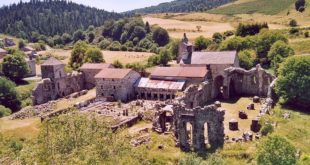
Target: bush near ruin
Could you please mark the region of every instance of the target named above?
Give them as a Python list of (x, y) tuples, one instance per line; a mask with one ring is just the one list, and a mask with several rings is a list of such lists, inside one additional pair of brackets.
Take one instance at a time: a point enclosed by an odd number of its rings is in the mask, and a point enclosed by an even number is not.
[(310, 67), (310, 56), (295, 56), (287, 59), (284, 63), (280, 65), (278, 79), (275, 87), (277, 95), (279, 96), (282, 102), (288, 104), (296, 106), (304, 107), (305, 108), (309, 111), (310, 103)]

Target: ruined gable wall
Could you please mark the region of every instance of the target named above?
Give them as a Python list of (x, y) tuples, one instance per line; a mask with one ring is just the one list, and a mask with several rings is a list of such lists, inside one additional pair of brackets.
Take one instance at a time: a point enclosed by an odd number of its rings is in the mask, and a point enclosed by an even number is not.
[(267, 97), (268, 92), (269, 88), (270, 85), (275, 78), (274, 76), (268, 73), (259, 65), (258, 65), (254, 68), (250, 70), (249, 71), (241, 68), (233, 68), (233, 67), (225, 69), (225, 81), (224, 85), (228, 87), (228, 90), (231, 86), (230, 87), (232, 81), (233, 83), (234, 89), (237, 94), (242, 95), (255, 95)]
[(186, 105), (187, 108), (191, 108), (199, 106), (205, 106), (208, 101), (212, 100), (211, 95), (212, 87), (212, 83), (211, 83), (207, 81), (197, 85), (192, 85), (187, 88), (184, 92), (184, 96), (182, 98), (178, 98)]
[(193, 141), (193, 145), (192, 147), (196, 150), (202, 150), (206, 149), (205, 143), (205, 139), (204, 130), (205, 123), (207, 123), (208, 129), (208, 133), (207, 138), (211, 147), (215, 148), (223, 146), (224, 142), (224, 123), (225, 110), (217, 108), (213, 105), (203, 107), (197, 107), (193, 109), (187, 109), (183, 106), (179, 104), (175, 104), (173, 108), (174, 112), (174, 121), (175, 133), (178, 140), (181, 148), (187, 150), (191, 147), (188, 141), (186, 127), (186, 122), (191, 123), (192, 127)]

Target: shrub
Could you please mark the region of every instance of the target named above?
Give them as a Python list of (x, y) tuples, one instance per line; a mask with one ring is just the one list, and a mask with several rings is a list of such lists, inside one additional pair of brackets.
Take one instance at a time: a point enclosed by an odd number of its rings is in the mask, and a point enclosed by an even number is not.
[(269, 124), (265, 124), (262, 128), (261, 132), (263, 136), (265, 136), (273, 132), (274, 130), (273, 126), (272, 125), (268, 123)]
[(213, 37), (213, 42), (217, 43), (217, 44), (221, 43), (224, 39), (222, 34), (217, 32), (213, 34), (212, 39)]
[(297, 160), (296, 153), (297, 152), (294, 146), (288, 141), (284, 138), (279, 136), (270, 136), (269, 138), (262, 142), (258, 148), (257, 155), (257, 164), (260, 165), (272, 164), (275, 165), (289, 165), (296, 164)]
[(107, 39), (102, 39), (104, 40), (100, 41), (99, 46), (100, 49), (106, 49), (111, 43), (112, 42)]
[(297, 28), (292, 28), (289, 30), (289, 34), (294, 35), (298, 34), (299, 33), (299, 29)]
[(276, 41), (272, 46), (269, 52), (268, 53), (267, 58), (268, 56), (268, 61), (271, 62), (271, 66), (274, 68), (275, 72), (276, 74), (279, 67), (280, 63), (281, 63), (285, 60), (284, 59), (295, 54), (294, 51), (289, 45), (282, 41)]
[(108, 49), (112, 51), (119, 51), (121, 49), (121, 45), (120, 42), (116, 41), (114, 41), (109, 45)]
[(250, 69), (254, 66), (255, 62), (254, 64), (256, 58), (256, 54), (255, 51), (251, 50), (244, 50), (240, 52), (239, 51), (238, 55), (240, 63), (240, 67), (244, 68), (245, 69)]
[(201, 37), (196, 38), (195, 42), (194, 46), (195, 44), (195, 49), (199, 51), (206, 49), (207, 49), (207, 48), (212, 42), (212, 41), (208, 39), (203, 37), (204, 36), (199, 36)]
[(293, 20), (290, 20), (289, 25), (292, 27), (296, 27), (298, 25), (296, 20), (295, 19), (291, 19)]
[(96, 48), (88, 48), (85, 54), (85, 57), (83, 63), (101, 63), (105, 62), (103, 58), (103, 55), (100, 49)]
[(229, 37), (234, 35), (234, 31), (230, 30), (224, 32), (224, 36)]
[(248, 24), (244, 24), (240, 23), (237, 28), (236, 33), (237, 36), (241, 36), (244, 37), (250, 35), (255, 35), (259, 33), (261, 29), (265, 28), (267, 29), (269, 28), (267, 23), (260, 23)]
[(303, 12), (304, 10), (305, 4), (306, 4), (305, 0), (297, 0), (295, 3), (295, 7), (296, 11)]
[(305, 38), (309, 38), (309, 32), (307, 30), (304, 34), (304, 36)]
[(0, 118), (3, 117), (8, 116), (12, 113), (10, 109), (5, 107), (1, 105), (0, 106)]
[(21, 103), (19, 95), (15, 88), (15, 84), (9, 80), (6, 79), (2, 77), (0, 77), (0, 105), (2, 105), (6, 107), (11, 109), (14, 113), (15, 112), (20, 109)]
[(117, 60), (113, 62), (113, 66), (116, 68), (124, 68), (123, 64), (118, 60)]

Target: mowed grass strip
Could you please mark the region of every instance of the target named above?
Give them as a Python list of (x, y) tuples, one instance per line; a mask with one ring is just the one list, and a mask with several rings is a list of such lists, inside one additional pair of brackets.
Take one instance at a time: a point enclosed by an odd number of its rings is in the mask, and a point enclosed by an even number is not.
[(255, 0), (257, 1), (244, 2), (244, 3), (228, 5), (228, 6), (218, 8), (208, 11), (208, 13), (217, 14), (225, 14), (229, 15), (240, 14), (245, 14), (260, 13), (270, 15), (274, 15), (280, 13), (281, 11), (288, 10), (291, 5), (296, 1), (294, 0)]

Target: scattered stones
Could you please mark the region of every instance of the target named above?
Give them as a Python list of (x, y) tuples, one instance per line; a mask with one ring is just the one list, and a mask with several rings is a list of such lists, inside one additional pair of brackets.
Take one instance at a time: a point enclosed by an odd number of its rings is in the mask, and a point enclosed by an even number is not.
[(242, 110), (240, 111), (239, 112), (239, 118), (242, 119), (248, 119), (248, 116), (246, 112)]
[(229, 122), (229, 128), (231, 131), (235, 131), (239, 130), (238, 123), (239, 122), (235, 119), (231, 119)]
[(260, 103), (260, 97), (256, 96), (253, 97), (253, 102), (256, 103)]
[(31, 107), (28, 107), (24, 108), (18, 112), (13, 114), (10, 118), (11, 120), (18, 119), (24, 119), (42, 115), (50, 112), (53, 111), (56, 105), (56, 102), (54, 101), (50, 101), (50, 102), (43, 104)]
[(254, 103), (252, 103), (248, 105), (247, 108), (249, 110), (255, 110), (255, 106)]
[(217, 108), (221, 107), (221, 102), (220, 101), (216, 101), (215, 104), (215, 105)]
[(243, 140), (246, 141), (252, 141), (253, 139), (253, 133), (249, 131), (247, 131), (243, 133)]
[(149, 134), (148, 135), (144, 135), (132, 140), (131, 140), (130, 144), (135, 147), (139, 146), (143, 144), (148, 144), (151, 140), (151, 138)]
[(287, 112), (283, 114), (283, 118), (285, 119), (289, 119), (291, 115), (289, 112)]

